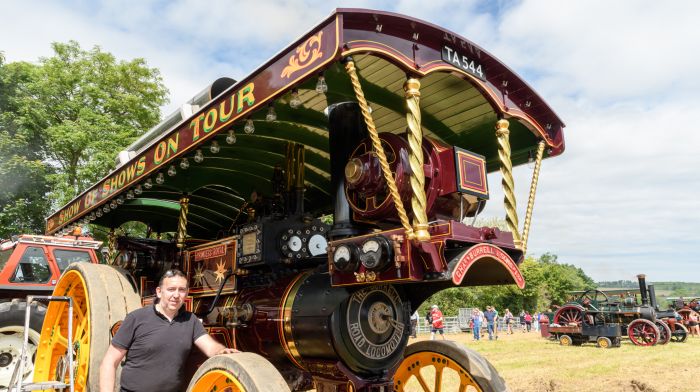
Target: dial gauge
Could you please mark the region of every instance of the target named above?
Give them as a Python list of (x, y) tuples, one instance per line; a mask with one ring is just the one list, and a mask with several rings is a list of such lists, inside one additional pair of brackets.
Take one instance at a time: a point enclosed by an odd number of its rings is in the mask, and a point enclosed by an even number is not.
[(326, 253), (327, 243), (325, 236), (321, 234), (315, 234), (310, 237), (309, 242), (309, 253), (313, 256), (317, 256)]
[(296, 235), (292, 235), (287, 242), (287, 245), (289, 249), (293, 252), (297, 252), (301, 250), (302, 246), (302, 241), (300, 237)]
[(377, 252), (379, 249), (380, 245), (378, 241), (373, 239), (372, 239), (365, 241), (362, 246), (362, 252), (364, 253), (373, 252)]
[(349, 247), (345, 245), (341, 245), (336, 248), (333, 258), (334, 263), (339, 264), (347, 263), (351, 258), (351, 252)]

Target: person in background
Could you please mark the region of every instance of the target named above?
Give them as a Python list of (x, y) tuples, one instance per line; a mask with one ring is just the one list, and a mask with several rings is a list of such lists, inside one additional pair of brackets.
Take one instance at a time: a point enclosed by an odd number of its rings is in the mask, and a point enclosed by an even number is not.
[(491, 309), (494, 311), (495, 315), (494, 321), (495, 323), (494, 335), (496, 340), (498, 339), (499, 322), (500, 318), (498, 311), (494, 308), (496, 307), (491, 306)]
[(487, 331), (489, 336), (489, 340), (493, 340), (494, 338), (494, 332), (496, 317), (496, 313), (491, 306), (487, 306), (487, 309), (485, 313), (484, 311), (484, 317), (487, 324)]
[(471, 318), (473, 325), (473, 340), (475, 341), (479, 341), (480, 339), (480, 333), (482, 318), (480, 310), (477, 308), (473, 308), (472, 314), (472, 318)]
[(419, 315), (417, 310), (410, 316), (411, 333), (410, 337), (415, 338), (417, 338), (417, 326), (419, 318)]
[(533, 321), (532, 315), (528, 314), (530, 313), (526, 311), (524, 316), (525, 324), (527, 332), (530, 332), (532, 327), (532, 319)]
[(513, 320), (513, 316), (509, 309), (506, 309), (504, 314), (504, 318), (506, 326), (506, 330), (507, 334), (513, 334), (512, 324)]
[(526, 332), (525, 313), (524, 309), (523, 311), (522, 309), (521, 312), (519, 314), (519, 321), (521, 328), (522, 332)]
[(691, 311), (688, 318), (689, 322), (688, 321), (689, 331), (691, 335), (691, 336), (700, 337), (700, 316), (697, 312), (693, 311)]
[(431, 340), (435, 340), (435, 334), (436, 332), (440, 334), (443, 340), (445, 340), (444, 333), (444, 324), (443, 315), (438, 306), (439, 305), (432, 305), (431, 309), (431, 313), (430, 315), (432, 320), (431, 335)]

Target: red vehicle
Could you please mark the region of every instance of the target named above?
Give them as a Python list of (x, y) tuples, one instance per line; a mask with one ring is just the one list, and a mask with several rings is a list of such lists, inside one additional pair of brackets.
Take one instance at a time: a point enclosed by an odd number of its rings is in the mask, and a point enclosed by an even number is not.
[[(103, 244), (88, 237), (57, 237), (37, 235), (23, 235), (0, 243), (0, 390), (7, 387), (21, 351), (26, 305), (25, 299), (27, 295), (50, 295), (58, 281), (61, 274), (69, 264), (77, 262), (90, 263), (98, 263), (98, 257), (96, 251)], [(31, 306), (31, 321), (29, 334), (30, 350), (35, 351), (47, 307), (34, 302)], [(32, 366), (28, 366), (27, 378), (31, 373)]]

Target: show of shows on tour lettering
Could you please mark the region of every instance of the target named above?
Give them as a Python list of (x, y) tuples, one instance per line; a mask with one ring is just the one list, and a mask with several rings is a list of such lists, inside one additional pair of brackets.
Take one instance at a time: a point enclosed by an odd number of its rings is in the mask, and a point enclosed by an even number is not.
[(51, 230), (58, 225), (62, 225), (83, 211), (96, 205), (113, 194), (120, 191), (134, 182), (142, 180), (145, 174), (149, 174), (167, 162), (173, 157), (207, 135), (229, 124), (240, 117), (245, 110), (253, 106), (256, 100), (254, 83), (250, 82), (236, 91), (216, 105), (207, 110), (166, 138), (162, 140), (112, 175), (98, 185), (87, 192), (78, 200), (60, 211), (57, 223), (52, 217), (47, 223), (47, 230)]

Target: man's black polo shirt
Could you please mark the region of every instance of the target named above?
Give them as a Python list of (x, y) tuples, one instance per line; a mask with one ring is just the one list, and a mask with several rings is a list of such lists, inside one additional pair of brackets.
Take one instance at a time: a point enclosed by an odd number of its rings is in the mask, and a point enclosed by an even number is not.
[(195, 340), (206, 333), (205, 329), (196, 316), (182, 308), (171, 322), (152, 305), (134, 311), (128, 314), (112, 340), (112, 344), (116, 347), (127, 350), (126, 361), (122, 369), (121, 378), (121, 386), (124, 390), (136, 392), (150, 392), (154, 391), (171, 392), (177, 392), (186, 388), (183, 378), (184, 365)]

